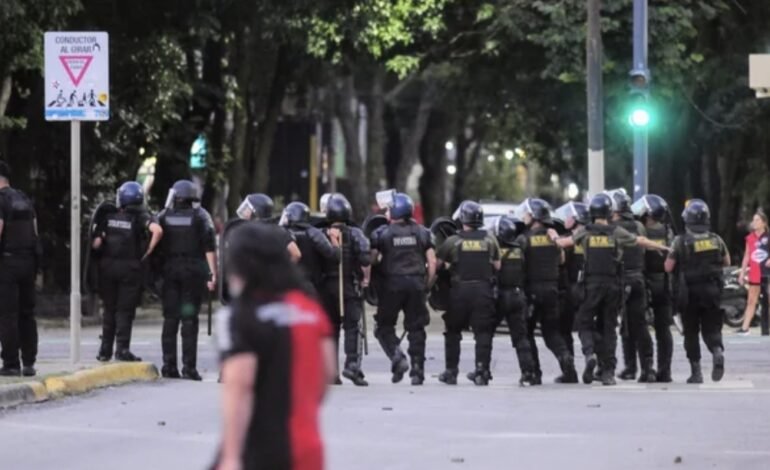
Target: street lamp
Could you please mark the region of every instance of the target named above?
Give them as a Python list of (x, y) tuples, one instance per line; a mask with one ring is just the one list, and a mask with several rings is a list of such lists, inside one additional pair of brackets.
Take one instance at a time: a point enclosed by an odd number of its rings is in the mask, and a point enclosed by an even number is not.
[(457, 171), (457, 167), (453, 164), (449, 164), (448, 166), (447, 164), (446, 170), (447, 174), (451, 175), (455, 175)]

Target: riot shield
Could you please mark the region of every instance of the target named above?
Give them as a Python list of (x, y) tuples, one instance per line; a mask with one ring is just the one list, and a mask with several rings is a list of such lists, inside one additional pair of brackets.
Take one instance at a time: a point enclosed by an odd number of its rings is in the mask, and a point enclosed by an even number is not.
[[(428, 303), (434, 310), (443, 311), (447, 310), (449, 303), (449, 294), (451, 287), (451, 272), (444, 266), (437, 270), (437, 278), (428, 295)], [(434, 238), (434, 243), (438, 251), (448, 238), (456, 234), (458, 230), (457, 224), (451, 218), (445, 217), (440, 217), (434, 221), (430, 228), (430, 230)]]
[(94, 209), (89, 223), (88, 232), (88, 241), (86, 245), (85, 263), (83, 273), (83, 287), (86, 294), (98, 293), (98, 272), (99, 252), (92, 249), (92, 243), (95, 236), (97, 227), (102, 224), (105, 218), (109, 215), (119, 211), (114, 201), (103, 201)]
[[(371, 272), (370, 285), (365, 288), (363, 293), (365, 301), (370, 305), (377, 306), (380, 292), (384, 283), (384, 275), (380, 264), (373, 264)], [(379, 228), (388, 224), (387, 218), (383, 215), (379, 214), (375, 214), (367, 217), (362, 226), (362, 229), (367, 238), (371, 238), (371, 235)]]
[(434, 243), (437, 249), (443, 244), (445, 240), (451, 236), (456, 234), (458, 230), (458, 227), (454, 220), (448, 217), (439, 217), (434, 221), (430, 227), (430, 230), (434, 237)]
[(222, 305), (228, 305), (231, 299), (229, 290), (227, 284), (227, 275), (226, 256), (225, 256), (228, 245), (228, 236), (231, 231), (242, 224), (246, 223), (249, 221), (235, 217), (227, 222), (220, 238), (219, 245), (219, 254), (218, 259), (219, 263), (218, 292), (220, 301)]

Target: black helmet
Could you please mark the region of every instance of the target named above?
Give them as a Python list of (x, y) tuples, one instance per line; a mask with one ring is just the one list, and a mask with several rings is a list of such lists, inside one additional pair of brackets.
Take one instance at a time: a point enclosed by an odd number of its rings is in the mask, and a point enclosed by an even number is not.
[(555, 210), (555, 218), (559, 218), (566, 227), (568, 221), (571, 219), (577, 224), (586, 225), (590, 222), (590, 217), (588, 207), (585, 203), (575, 202), (570, 201)]
[(685, 225), (692, 229), (692, 227), (704, 229), (710, 227), (710, 211), (708, 206), (702, 199), (692, 199), (687, 203), (682, 215)]
[(536, 198), (527, 198), (517, 209), (517, 215), (523, 220), (525, 215), (529, 215), (533, 221), (537, 221), (546, 224), (552, 224), (552, 217), (551, 213), (552, 209), (549, 203), (542, 199)]
[[(229, 274), (233, 274), (243, 278), (245, 282), (253, 288), (285, 288), (296, 282), (296, 273), (286, 248), (284, 229), (268, 224), (241, 223), (228, 234), (225, 246), (225, 265)], [(263, 268), (270, 266), (269, 271)]]
[(335, 223), (347, 223), (351, 220), (352, 210), (350, 203), (344, 195), (337, 193), (330, 196), (326, 204), (326, 210), (325, 214), (328, 222)]
[(274, 204), (272, 199), (268, 196), (262, 193), (254, 193), (248, 195), (243, 201), (236, 212), (239, 217), (243, 219), (256, 220), (266, 220), (271, 218), (273, 214)]
[(517, 237), (523, 232), (524, 224), (521, 220), (511, 216), (504, 215), (498, 219), (495, 228), (495, 234), (500, 241), (506, 244), (510, 244), (514, 243)]
[(414, 204), (411, 198), (406, 193), (396, 193), (393, 198), (393, 203), (390, 211), (391, 219), (409, 219), (412, 217), (414, 209)]
[(669, 208), (667, 202), (661, 197), (653, 194), (649, 194), (644, 196), (634, 203), (631, 208), (634, 215), (639, 218), (650, 217), (654, 220), (660, 222), (664, 221), (669, 213)]
[(619, 189), (609, 190), (605, 192), (613, 199), (614, 205), (613, 211), (622, 214), (631, 214), (631, 205), (632, 201), (630, 196), (629, 196), (624, 188), (617, 188)]
[(168, 194), (165, 207), (170, 208), (174, 207), (177, 203), (191, 203), (199, 200), (197, 186), (191, 180), (178, 180), (173, 185)]
[(459, 219), (462, 224), (475, 228), (483, 227), (484, 222), (484, 215), (482, 206), (476, 202), (468, 200), (461, 202), (459, 209)]
[(301, 202), (293, 202), (286, 206), (283, 212), (281, 220), (279, 225), (285, 226), (286, 225), (290, 226), (301, 223), (308, 223), (310, 218), (310, 210), (308, 206)]
[(612, 198), (606, 193), (599, 193), (591, 198), (589, 205), (589, 213), (591, 220), (600, 219), (609, 219), (613, 213), (614, 205)]
[(144, 192), (143, 187), (138, 183), (133, 181), (122, 183), (117, 192), (117, 208), (124, 208), (130, 206), (141, 206), (144, 202)]

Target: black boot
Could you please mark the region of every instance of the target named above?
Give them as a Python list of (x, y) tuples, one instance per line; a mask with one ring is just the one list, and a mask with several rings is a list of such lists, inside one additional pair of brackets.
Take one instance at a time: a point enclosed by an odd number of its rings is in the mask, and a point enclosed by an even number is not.
[(361, 370), (357, 363), (350, 362), (346, 364), (342, 374), (343, 377), (351, 381), (354, 385), (359, 386), (368, 386), (368, 383), (365, 379), (365, 375)]
[(198, 372), (197, 369), (193, 368), (183, 367), (181, 375), (183, 379), (191, 380), (196, 381), (202, 381), (202, 378)]
[(456, 369), (447, 369), (439, 375), (438, 379), (439, 381), (448, 385), (457, 385), (457, 378), (459, 371)]
[(26, 377), (31, 377), (36, 375), (37, 373), (36, 369), (32, 366), (28, 366), (23, 366), (22, 371), (22, 375)]
[(722, 348), (715, 348), (713, 351), (713, 359), (712, 380), (715, 382), (719, 382), (723, 378), (725, 370), (725, 360)]
[(425, 379), (424, 372), (424, 368), (422, 363), (413, 363), (411, 369), (410, 375), (411, 379), (411, 385), (417, 386), (423, 385)]
[(559, 359), (559, 363), (563, 374), (555, 379), (555, 383), (570, 384), (574, 384), (578, 383), (578, 375), (574, 364), (574, 360), (573, 356), (569, 355), (565, 355)]
[(520, 386), (525, 387), (527, 386), (540, 385), (535, 383), (537, 381), (536, 376), (534, 372), (530, 370), (524, 370), (519, 380)]
[(656, 383), (657, 379), (656, 373), (652, 366), (652, 359), (647, 360), (645, 359), (642, 363), (642, 371), (638, 380), (639, 383)]
[(391, 380), (393, 384), (401, 382), (406, 372), (409, 371), (409, 365), (406, 358), (401, 350), (397, 350), (392, 359), (392, 363), (391, 368), (392, 376)]
[(618, 378), (622, 380), (627, 381), (636, 379), (636, 377), (637, 371), (635, 367), (631, 368), (632, 367), (626, 367), (618, 374)]
[(671, 370), (666, 368), (662, 368), (657, 372), (656, 377), (656, 381), (659, 383), (670, 383), (673, 381), (671, 373)]
[(612, 386), (616, 385), (616, 381), (614, 375), (614, 370), (610, 369), (606, 369), (602, 371), (602, 378), (601, 376), (602, 385), (607, 386)]
[(598, 361), (596, 355), (592, 355), (586, 358), (586, 363), (584, 371), (582, 377), (583, 383), (589, 385), (594, 381), (594, 376)]
[(162, 377), (172, 379), (177, 379), (181, 377), (180, 373), (176, 365), (168, 364), (162, 366), (161, 373)]
[(491, 378), (491, 374), (488, 367), (481, 363), (478, 363), (474, 372), (467, 375), (469, 379), (473, 376), (472, 380), (476, 386), (487, 386)]
[(542, 385), (542, 371), (538, 368), (537, 368), (531, 373), (532, 381), (529, 383), (534, 386), (538, 386)]
[(115, 359), (122, 362), (140, 362), (141, 358), (134, 355), (130, 350), (126, 349), (124, 350), (120, 350), (115, 353)]
[(21, 369), (17, 367), (9, 367), (3, 366), (0, 370), (0, 376), (11, 377), (17, 377), (21, 375)]
[(687, 384), (702, 384), (704, 381), (702, 373), (701, 366), (699, 361), (690, 361), (691, 371), (691, 376), (687, 380)]

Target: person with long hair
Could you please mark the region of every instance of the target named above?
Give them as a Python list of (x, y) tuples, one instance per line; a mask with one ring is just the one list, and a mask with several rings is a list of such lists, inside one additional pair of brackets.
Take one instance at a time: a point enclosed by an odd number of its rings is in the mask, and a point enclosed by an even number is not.
[(750, 327), (756, 311), (761, 291), (762, 271), (764, 266), (767, 261), (768, 217), (760, 208), (754, 215), (750, 227), (751, 231), (746, 237), (745, 249), (738, 282), (743, 286), (748, 281), (748, 291), (747, 300), (743, 323), (736, 333), (743, 335), (750, 335)]
[(232, 230), (226, 250), (228, 273), (227, 286), (233, 300), (229, 307), (219, 312), (217, 318), (217, 343), (222, 356), (222, 376), (223, 438), (214, 469), (222, 470), (322, 470), (324, 466), (323, 448), (319, 427), (319, 410), (326, 388), (336, 375), (336, 359), (331, 324), (319, 304), (302, 290), (303, 278), (301, 271), (292, 263), (286, 250), (285, 237), (280, 228), (263, 224), (244, 224)]

